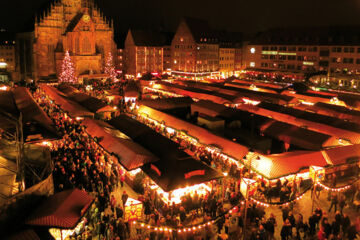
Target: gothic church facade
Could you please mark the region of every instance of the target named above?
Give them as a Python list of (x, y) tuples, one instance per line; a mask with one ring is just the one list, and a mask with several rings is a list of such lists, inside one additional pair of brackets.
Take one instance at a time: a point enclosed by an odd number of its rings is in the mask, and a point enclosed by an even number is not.
[(108, 53), (111, 52), (115, 60), (116, 46), (114, 42), (114, 36), (113, 23), (107, 20), (91, 0), (58, 0), (51, 4), (51, 6), (41, 17), (37, 17), (35, 23), (34, 38), (35, 36), (34, 51), (35, 73), (37, 79), (41, 79), (58, 76), (61, 70), (62, 61), (64, 57), (65, 52), (69, 51), (71, 57), (75, 67), (75, 71), (77, 76), (87, 75), (85, 76), (100, 75), (104, 72), (105, 59)]

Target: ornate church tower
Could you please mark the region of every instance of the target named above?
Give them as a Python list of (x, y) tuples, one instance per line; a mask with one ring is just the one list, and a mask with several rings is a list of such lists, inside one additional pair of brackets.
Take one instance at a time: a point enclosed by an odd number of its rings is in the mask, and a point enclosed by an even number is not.
[(51, 4), (50, 8), (43, 12), (40, 17), (37, 17), (35, 23), (35, 35), (34, 52), (35, 66), (38, 79), (51, 77), (55, 77), (60, 72), (61, 64), (65, 51), (69, 51), (75, 66), (77, 76), (85, 75), (91, 77), (90, 75), (103, 73), (103, 68), (106, 54), (109, 52), (116, 55), (116, 47), (113, 38), (113, 26), (104, 17), (92, 0), (58, 0)]

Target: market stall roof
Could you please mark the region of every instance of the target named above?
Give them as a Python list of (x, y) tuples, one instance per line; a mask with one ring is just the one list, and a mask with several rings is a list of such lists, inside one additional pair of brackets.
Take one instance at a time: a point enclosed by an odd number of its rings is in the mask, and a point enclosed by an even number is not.
[(143, 171), (160, 186), (163, 190), (168, 192), (183, 187), (210, 181), (222, 177), (222, 175), (206, 165), (196, 160), (180, 149), (178, 144), (163, 136), (141, 123), (124, 115), (123, 115), (111, 120), (110, 123), (147, 149), (161, 159), (157, 162), (145, 164), (142, 168)]
[(197, 102), (193, 102), (195, 103), (191, 104), (191, 111), (193, 115), (195, 111), (196, 112), (201, 113), (214, 117), (219, 116), (221, 112), (225, 110), (227, 108), (222, 104), (218, 104), (208, 100), (200, 100)]
[(145, 105), (152, 108), (160, 110), (166, 110), (170, 109), (183, 108), (190, 107), (190, 106), (194, 101), (189, 97), (176, 97), (172, 98), (168, 98), (150, 99), (145, 99), (138, 101), (139, 105)]
[(118, 133), (114, 133), (113, 127), (109, 125), (104, 122), (86, 118), (83, 123), (86, 127), (87, 133), (93, 137), (100, 139), (99, 144), (107, 151), (114, 154), (118, 157), (120, 163), (129, 171), (133, 170), (140, 167), (146, 163), (153, 162), (157, 161), (159, 159), (138, 144), (134, 142), (128, 137), (126, 135), (122, 135)]
[(360, 158), (360, 144), (357, 144), (353, 145), (343, 146), (339, 147), (331, 148), (322, 151), (325, 152), (324, 156), (326, 156), (331, 165), (340, 165), (347, 164), (355, 162), (358, 162)]
[(353, 132), (360, 133), (360, 125), (355, 123), (350, 122), (337, 118), (318, 114), (305, 111), (280, 105), (269, 103), (265, 103), (263, 102), (256, 106), (258, 106), (258, 107), (281, 113), (289, 115), (298, 118), (327, 125), (337, 128)]
[(247, 154), (248, 148), (244, 146), (239, 144), (217, 135), (203, 128), (182, 120), (170, 115), (165, 113), (143, 105), (141, 105), (137, 111), (141, 114), (145, 114), (149, 117), (159, 122), (163, 121), (165, 125), (171, 128), (185, 132), (190, 136), (196, 139), (201, 143), (210, 146), (215, 146), (221, 149), (223, 153), (233, 158), (242, 160), (240, 159)]
[(298, 173), (302, 171), (308, 171), (309, 166), (315, 166), (324, 167), (329, 165), (323, 155), (321, 151), (295, 151), (278, 154), (268, 155), (264, 156), (260, 156), (260, 160), (252, 160), (251, 163), (252, 169), (261, 175), (270, 180), (279, 178)]
[(72, 86), (71, 86), (67, 84), (61, 84), (56, 87), (66, 96), (69, 96), (74, 93), (78, 93), (80, 91), (78, 90)]
[(343, 106), (331, 104), (319, 102), (315, 104), (314, 104), (313, 108), (314, 107), (322, 109), (329, 111), (332, 111), (344, 114), (352, 115), (355, 116), (360, 117), (360, 111), (351, 109), (348, 108)]
[(60, 96), (59, 92), (55, 87), (44, 84), (40, 84), (39, 87), (58, 105), (60, 105), (63, 110), (69, 114), (72, 118), (90, 116), (88, 117), (93, 117), (94, 115), (93, 113), (87, 110), (81, 106), (77, 103), (68, 99), (63, 98), (65, 97)]
[[(318, 151), (297, 151), (268, 155), (255, 155), (251, 157), (259, 156), (259, 160), (252, 160), (251, 163), (252, 169), (268, 179), (274, 179), (302, 172), (306, 172), (310, 166), (316, 166), (325, 168), (359, 162), (360, 158), (360, 143), (355, 145), (339, 146)], [(249, 160), (244, 163), (249, 165)]]
[(75, 228), (90, 206), (94, 199), (94, 198), (84, 191), (77, 189), (71, 189), (53, 195), (44, 200), (30, 216), (26, 222), (27, 225), (35, 226), (39, 226), (52, 228), (71, 229)]
[(14, 89), (14, 96), (17, 107), (22, 114), (22, 120), (24, 128), (24, 137), (28, 143), (29, 142), (34, 140), (55, 139), (59, 137), (57, 132), (53, 126), (53, 122), (51, 120), (35, 101), (32, 97), (28, 89), (24, 87), (18, 87)]
[(180, 95), (187, 96), (198, 99), (209, 100), (219, 103), (223, 104), (224, 103), (232, 103), (236, 98), (237, 97), (228, 94), (220, 93), (216, 91), (212, 91), (201, 88), (189, 87), (177, 84), (175, 84), (164, 82), (160, 82), (155, 85), (161, 86), (160, 87), (160, 89), (168, 90), (169, 91), (174, 92)]
[(115, 111), (115, 109), (114, 109), (101, 100), (95, 97), (90, 96), (84, 93), (74, 93), (70, 95), (69, 94), (69, 98), (74, 101), (78, 103), (89, 110), (94, 113), (104, 112), (111, 111)]
[(308, 150), (319, 150), (325, 147), (335, 146), (340, 145), (338, 141), (335, 137), (306, 129), (285, 123), (286, 122), (280, 122), (275, 120), (271, 120), (260, 127), (260, 131), (266, 135), (280, 140), (285, 142), (302, 148)]
[(230, 108), (223, 105), (219, 104), (209, 101), (205, 101), (199, 100), (201, 101), (196, 102), (191, 105), (191, 109), (192, 115), (194, 112), (203, 113), (210, 116), (217, 117), (224, 119), (228, 122), (231, 122), (236, 120), (241, 122), (241, 126), (245, 128), (251, 129), (252, 125), (257, 129), (260, 129), (262, 125), (266, 123), (272, 119), (261, 115), (238, 109)]
[(97, 98), (81, 92), (79, 91), (75, 88), (71, 86), (64, 84), (58, 85), (58, 89), (68, 98), (78, 103), (89, 110), (94, 113), (105, 112), (112, 112), (117, 110), (108, 105), (103, 101)]

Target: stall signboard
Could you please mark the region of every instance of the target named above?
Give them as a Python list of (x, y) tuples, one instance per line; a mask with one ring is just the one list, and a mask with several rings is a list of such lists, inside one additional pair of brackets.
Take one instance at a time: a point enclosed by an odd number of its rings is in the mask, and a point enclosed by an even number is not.
[(142, 210), (143, 206), (141, 202), (137, 200), (130, 198), (127, 199), (125, 206), (125, 221), (134, 221), (142, 218)]
[(320, 180), (324, 177), (325, 173), (325, 169), (321, 167), (314, 166), (310, 166), (309, 171), (309, 177), (315, 181), (315, 177)]
[(242, 178), (240, 186), (240, 191), (244, 197), (245, 196), (248, 194), (246, 194), (247, 192), (247, 187), (249, 184), (249, 190), (251, 190), (251, 186), (256, 182), (255, 180), (246, 178)]

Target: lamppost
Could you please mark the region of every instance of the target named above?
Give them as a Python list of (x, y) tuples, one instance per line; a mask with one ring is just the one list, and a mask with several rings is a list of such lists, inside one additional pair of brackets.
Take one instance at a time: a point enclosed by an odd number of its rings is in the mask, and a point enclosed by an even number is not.
[(223, 173), (224, 177), (222, 180), (222, 204), (224, 202), (225, 192), (225, 185), (224, 187), (225, 183), (224, 185), (225, 181), (225, 178), (229, 175), (227, 174), (229, 173), (225, 172)]
[(321, 167), (314, 166), (310, 166), (310, 168), (309, 173), (311, 178), (313, 178), (313, 182), (312, 197), (312, 201), (311, 214), (313, 211), (314, 205), (316, 194), (317, 179), (322, 177), (324, 169)]

